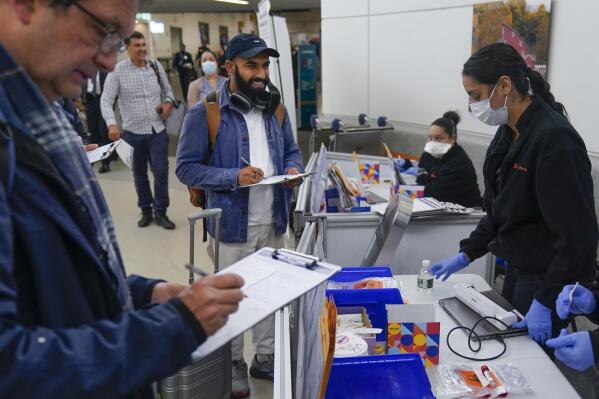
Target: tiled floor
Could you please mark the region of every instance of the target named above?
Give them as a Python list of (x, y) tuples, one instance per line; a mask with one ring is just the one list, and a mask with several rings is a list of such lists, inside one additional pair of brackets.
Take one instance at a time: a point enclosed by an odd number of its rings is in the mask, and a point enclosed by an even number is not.
[[(186, 217), (197, 210), (189, 204), (187, 190), (174, 176), (174, 158), (170, 158), (169, 192), (171, 205), (166, 213), (178, 227), (173, 231), (167, 231), (154, 224), (143, 229), (137, 228), (137, 221), (140, 216), (131, 171), (121, 161), (111, 164), (111, 172), (97, 175), (111, 211), (116, 228), (117, 235), (127, 272), (183, 283), (187, 282), (187, 270), (183, 268), (189, 258), (189, 226)], [(195, 264), (208, 272), (212, 272), (213, 266), (206, 253), (206, 248), (201, 241), (201, 223), (197, 226), (195, 258)], [(250, 378), (252, 399), (263, 399), (272, 398), (272, 383)], [(249, 366), (253, 357), (251, 346), (246, 344), (245, 358)], [(246, 337), (246, 342), (251, 342), (250, 337)]]

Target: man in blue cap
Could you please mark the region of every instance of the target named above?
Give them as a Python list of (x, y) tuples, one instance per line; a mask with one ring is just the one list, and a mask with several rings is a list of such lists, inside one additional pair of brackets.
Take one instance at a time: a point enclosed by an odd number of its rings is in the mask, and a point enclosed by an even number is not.
[[(176, 175), (188, 187), (204, 189), (207, 195), (207, 208), (222, 208), (220, 256), (220, 265), (226, 267), (266, 246), (277, 248), (284, 247), (283, 236), (287, 230), (292, 187), (298, 182), (275, 185), (264, 185), (242, 188), (271, 176), (285, 174), (298, 174), (302, 170), (301, 155), (294, 137), (287, 112), (280, 104), (279, 92), (269, 81), (270, 57), (278, 58), (280, 54), (255, 35), (242, 33), (234, 37), (227, 46), (225, 65), (229, 78), (218, 93), (211, 95), (188, 110), (183, 125), (177, 153)], [(256, 354), (249, 369), (253, 378), (272, 380), (274, 361), (274, 318), (270, 317), (253, 328), (253, 343)], [(233, 393), (235, 397), (249, 397), (247, 366), (243, 358), (243, 336), (232, 341), (233, 377)], [(220, 119), (213, 146), (209, 126), (216, 109)], [(214, 225), (208, 224), (209, 236), (214, 237)], [(208, 249), (213, 256), (213, 240)]]

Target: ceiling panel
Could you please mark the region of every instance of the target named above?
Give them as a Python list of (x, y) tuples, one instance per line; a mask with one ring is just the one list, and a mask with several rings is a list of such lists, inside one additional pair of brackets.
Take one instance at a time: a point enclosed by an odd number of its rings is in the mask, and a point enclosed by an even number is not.
[[(152, 0), (149, 6), (143, 7), (142, 12), (167, 13), (198, 12), (228, 12), (251, 11), (256, 9), (259, 0), (249, 0), (249, 5), (239, 5), (220, 2), (212, 0)], [(320, 8), (320, 0), (271, 0), (271, 11), (278, 11), (314, 9)]]

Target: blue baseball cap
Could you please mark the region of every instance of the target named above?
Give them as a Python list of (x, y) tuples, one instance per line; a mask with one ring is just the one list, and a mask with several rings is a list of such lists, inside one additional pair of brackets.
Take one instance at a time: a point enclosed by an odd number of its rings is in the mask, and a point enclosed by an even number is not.
[(263, 39), (253, 34), (241, 33), (231, 39), (228, 44), (225, 54), (226, 60), (231, 60), (236, 57), (247, 59), (251, 58), (263, 52), (267, 54), (268, 56), (278, 58), (279, 54), (277, 50), (268, 47)]

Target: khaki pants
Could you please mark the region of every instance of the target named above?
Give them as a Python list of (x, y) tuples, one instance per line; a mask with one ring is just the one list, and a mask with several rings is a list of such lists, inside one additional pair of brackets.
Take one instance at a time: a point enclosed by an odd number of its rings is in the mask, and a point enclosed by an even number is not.
[[(243, 243), (220, 243), (219, 250), (219, 270), (224, 270), (231, 265), (264, 247), (271, 247), (276, 249), (285, 247), (285, 242), (284, 235), (279, 236), (275, 236), (274, 225), (257, 225), (248, 227), (248, 233), (247, 242)], [(270, 316), (252, 328), (252, 339), (255, 352), (259, 354), (274, 354), (274, 315)], [(244, 339), (243, 334), (232, 340), (231, 344), (232, 348), (232, 361), (243, 359)], [(214, 241), (211, 236), (209, 239), (208, 254), (214, 261)]]

